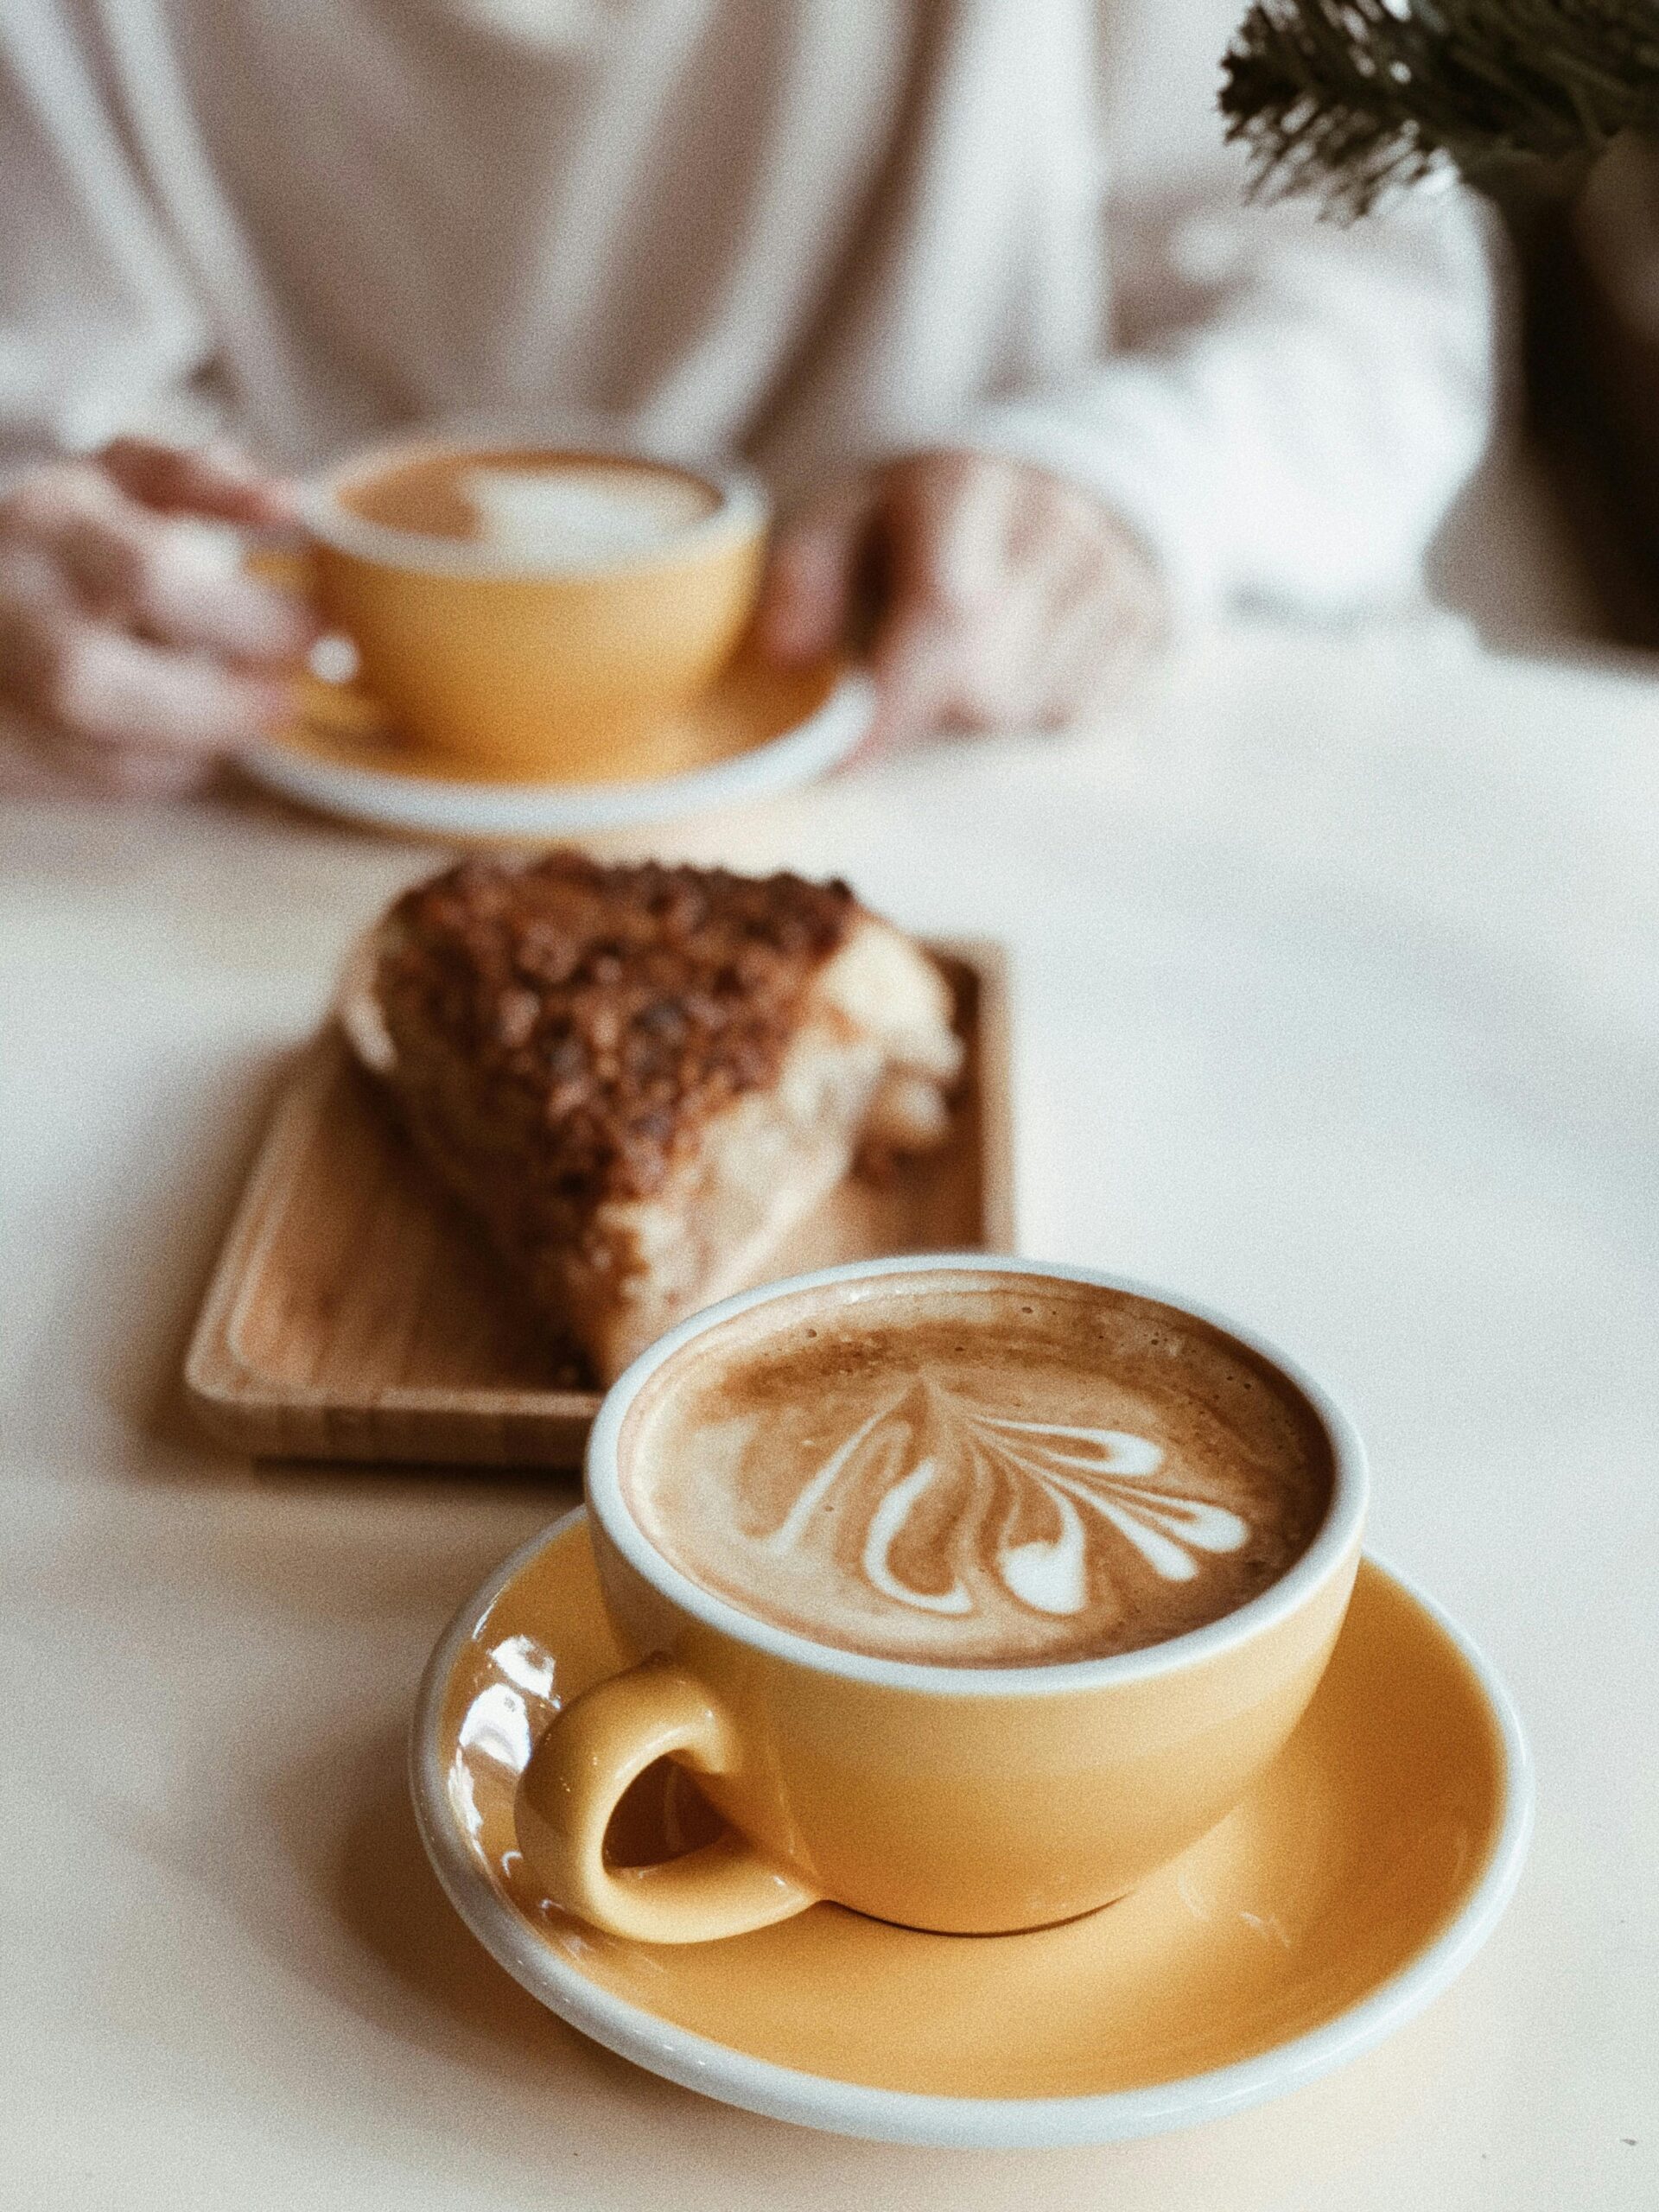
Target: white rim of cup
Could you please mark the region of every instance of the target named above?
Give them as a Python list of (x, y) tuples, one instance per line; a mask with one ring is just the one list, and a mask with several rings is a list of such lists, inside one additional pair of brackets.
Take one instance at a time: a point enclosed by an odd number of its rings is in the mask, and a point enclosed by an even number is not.
[[(641, 1578), (682, 1611), (735, 1641), (805, 1669), (873, 1685), (933, 1695), (1025, 1697), (1087, 1691), (1151, 1678), (1211, 1661), (1265, 1632), (1306, 1605), (1350, 1558), (1357, 1562), (1368, 1499), (1369, 1477), (1364, 1446), (1347, 1413), (1294, 1359), (1258, 1332), (1215, 1309), (1134, 1277), (1014, 1255), (949, 1251), (849, 1262), (761, 1286), (703, 1309), (669, 1331), (629, 1366), (607, 1391), (591, 1429), (586, 1452), (584, 1487), (588, 1507), (611, 1541)], [(997, 1669), (888, 1659), (830, 1646), (761, 1621), (685, 1575), (653, 1545), (635, 1518), (622, 1490), (618, 1448), (623, 1423), (647, 1380), (684, 1347), (722, 1323), (766, 1304), (838, 1284), (934, 1272), (1023, 1274), (1116, 1291), (1164, 1306), (1220, 1331), (1278, 1370), (1310, 1406), (1325, 1433), (1332, 1454), (1332, 1490), (1325, 1516), (1307, 1550), (1268, 1589), (1216, 1622), (1140, 1649), (1103, 1658)]]
[[(312, 535), (342, 552), (376, 564), (474, 581), (525, 581), (582, 576), (602, 577), (645, 570), (767, 524), (771, 501), (760, 475), (741, 462), (696, 459), (620, 424), (610, 426), (596, 416), (552, 416), (470, 419), (452, 428), (441, 423), (358, 448), (303, 480), (296, 492), (300, 519)], [(697, 480), (716, 493), (718, 503), (709, 514), (678, 528), (656, 545), (601, 559), (529, 558), (456, 540), (441, 539), (356, 517), (340, 504), (341, 485), (372, 467), (393, 467), (438, 453), (468, 454), (514, 444), (595, 460), (655, 465)]]

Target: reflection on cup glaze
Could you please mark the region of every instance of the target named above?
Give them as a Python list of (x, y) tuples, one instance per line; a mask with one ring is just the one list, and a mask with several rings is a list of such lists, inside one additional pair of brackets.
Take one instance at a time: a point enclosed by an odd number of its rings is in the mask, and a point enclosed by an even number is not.
[(563, 1702), (556, 1688), (556, 1662), (553, 1655), (532, 1637), (519, 1633), (494, 1644), (485, 1656), (486, 1671), (461, 1721), (448, 1781), (448, 1799), (454, 1817), (481, 1853), (482, 1815), (479, 1809), (475, 1786), (480, 1761), (516, 1777), (528, 1764), (535, 1741)]
[(1100, 1601), (1100, 1582), (1110, 1580), (1113, 1548), (1128, 1544), (1160, 1580), (1175, 1584), (1198, 1577), (1204, 1556), (1236, 1552), (1249, 1541), (1248, 1522), (1224, 1506), (1185, 1494), (1165, 1468), (1166, 1453), (1154, 1441), (1123, 1430), (1010, 1418), (923, 1377), (905, 1386), (837, 1444), (798, 1494), (783, 1522), (762, 1539), (772, 1556), (823, 1554), (846, 1567), (853, 1564), (873, 1592), (911, 1608), (943, 1616), (972, 1617), (1009, 1599), (1040, 1615), (1066, 1618)]

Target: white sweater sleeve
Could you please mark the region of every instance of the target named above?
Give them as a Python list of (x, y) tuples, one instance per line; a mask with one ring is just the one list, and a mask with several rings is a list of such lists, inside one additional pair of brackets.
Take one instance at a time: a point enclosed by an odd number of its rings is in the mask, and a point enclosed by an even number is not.
[(1096, 489), (1160, 554), (1179, 607), (1191, 613), (1258, 601), (1319, 615), (1344, 613), (1415, 594), (1428, 539), (1485, 445), (1495, 411), (1497, 227), (1464, 193), (1433, 192), (1343, 230), (1301, 206), (1247, 207), (1243, 160), (1224, 144), (1216, 102), (1220, 54), (1237, 24), (1243, 0), (1093, 0), (1103, 252), (1110, 274), (1110, 344), (1092, 373), (993, 410), (976, 429), (976, 441), (1025, 456)]
[(0, 25), (0, 137), (6, 205), (0, 219), (0, 473), (47, 453), (89, 447), (149, 416), (166, 424), (188, 415), (182, 397), (210, 353), (211, 334), (174, 247), (110, 116), (91, 54), (63, 9), (37, 0), (12, 0)]
[(1413, 595), (1430, 537), (1484, 448), (1494, 412), (1495, 267), (1481, 219), (1462, 194), (1439, 194), (1345, 231), (1291, 209), (1237, 207), (1169, 221), (1143, 269), (1141, 294), (1119, 298), (1118, 318), (1135, 339), (1068, 388), (1021, 397), (988, 409), (971, 427), (969, 442), (1044, 466), (1099, 493), (1160, 557), (1181, 616), (1255, 602), (1329, 615)]

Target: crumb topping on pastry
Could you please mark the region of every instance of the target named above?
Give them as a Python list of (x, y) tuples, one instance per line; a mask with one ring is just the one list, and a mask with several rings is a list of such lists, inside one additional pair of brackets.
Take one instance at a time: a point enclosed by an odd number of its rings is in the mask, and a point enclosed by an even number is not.
[[(813, 883), (787, 872), (761, 879), (654, 862), (604, 867), (575, 850), (556, 850), (527, 867), (472, 859), (411, 889), (396, 905), (376, 976), (377, 994), (405, 1077), (446, 1095), (447, 1116), (524, 1146), (549, 1172), (542, 1204), (551, 1213), (654, 1193), (711, 1114), (775, 1078), (817, 972), (842, 946), (861, 910), (844, 882)], [(457, 1065), (467, 1069), (464, 1098), (448, 1079)]]

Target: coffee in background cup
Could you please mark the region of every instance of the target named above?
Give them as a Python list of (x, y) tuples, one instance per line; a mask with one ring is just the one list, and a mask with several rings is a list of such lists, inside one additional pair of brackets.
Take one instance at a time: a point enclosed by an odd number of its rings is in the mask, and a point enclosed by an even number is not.
[[(576, 1699), (537, 1745), (518, 1792), (518, 1843), (551, 1897), (602, 1929), (645, 1941), (698, 1941), (765, 1925), (824, 1898), (917, 1929), (989, 1934), (1039, 1926), (1108, 1904), (1197, 1839), (1241, 1800), (1286, 1742), (1319, 1680), (1343, 1618), (1358, 1560), (1367, 1484), (1360, 1441), (1319, 1388), (1248, 1330), (1139, 1285), (1086, 1271), (967, 1254), (865, 1262), (766, 1287), (693, 1317), (642, 1356), (608, 1393), (589, 1440), (586, 1485), (606, 1611), (632, 1667)], [(666, 1756), (690, 1768), (730, 1831), (706, 1848), (656, 1867), (613, 1869), (603, 1849), (610, 1813), (645, 1767)]]
[(302, 509), (312, 537), (314, 584), (324, 619), (353, 640), (363, 685), (388, 709), (412, 746), (463, 772), (577, 782), (625, 781), (672, 773), (695, 762), (673, 718), (710, 684), (734, 652), (754, 607), (763, 560), (767, 505), (756, 481), (741, 470), (704, 471), (643, 455), (435, 436), (354, 456), (307, 486)]

